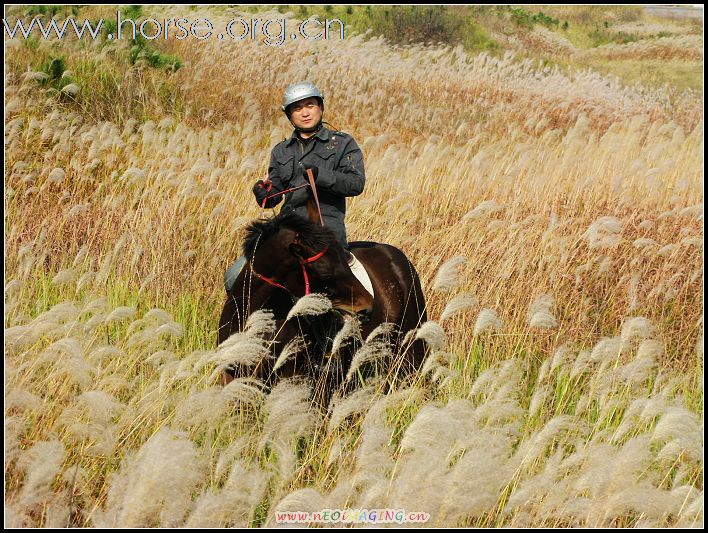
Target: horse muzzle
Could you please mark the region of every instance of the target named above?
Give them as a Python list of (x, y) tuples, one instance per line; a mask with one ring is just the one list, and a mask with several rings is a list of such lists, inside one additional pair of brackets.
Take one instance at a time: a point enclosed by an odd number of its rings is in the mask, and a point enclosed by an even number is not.
[(362, 302), (342, 301), (332, 301), (333, 308), (345, 314), (362, 318), (370, 319), (373, 311), (373, 300), (367, 301), (364, 298)]

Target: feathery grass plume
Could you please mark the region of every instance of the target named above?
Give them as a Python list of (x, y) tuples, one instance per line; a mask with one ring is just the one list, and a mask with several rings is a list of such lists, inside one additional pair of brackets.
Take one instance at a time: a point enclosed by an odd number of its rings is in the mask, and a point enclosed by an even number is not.
[(336, 354), (340, 350), (343, 343), (349, 339), (354, 338), (363, 342), (360, 324), (356, 318), (351, 318), (347, 317), (344, 321), (343, 325), (334, 338), (332, 348), (332, 354)]
[(551, 363), (551, 360), (545, 359), (540, 367), (536, 381), (537, 384), (543, 383), (546, 379), (548, 375)]
[(298, 335), (286, 344), (281, 351), (281, 352), (277, 359), (272, 371), (275, 372), (283, 366), (288, 359), (305, 349), (306, 345), (304, 338), (302, 336)]
[(658, 459), (670, 462), (676, 461), (680, 458), (698, 463), (702, 460), (703, 452), (703, 438), (702, 423), (694, 413), (681, 406), (673, 406), (668, 408), (658, 421), (651, 437), (652, 442), (667, 442), (657, 456)]
[(219, 455), (214, 471), (214, 475), (217, 480), (221, 479), (229, 466), (238, 458), (249, 443), (249, 438), (245, 436), (239, 437), (223, 451)]
[(454, 379), (458, 378), (460, 374), (459, 371), (441, 366), (437, 366), (434, 370), (431, 379), (432, 383), (437, 383), (438, 388), (443, 388), (449, 385)]
[(88, 416), (91, 421), (106, 426), (112, 423), (113, 418), (117, 416), (124, 410), (125, 406), (116, 400), (112, 395), (100, 390), (92, 390), (82, 394), (76, 399), (76, 403)]
[(562, 432), (568, 432), (584, 434), (587, 430), (581, 421), (575, 417), (568, 415), (559, 415), (547, 422), (541, 429), (530, 436), (526, 441), (522, 442), (515, 454), (516, 459), (518, 460), (520, 468), (527, 465), (532, 465), (536, 459), (540, 457), (545, 451), (549, 444), (555, 441)]
[(82, 357), (83, 351), (83, 346), (81, 340), (74, 338), (63, 338), (54, 342), (50, 345), (41, 353), (37, 359), (38, 362), (52, 361), (56, 361), (62, 353), (71, 358), (78, 358)]
[(623, 322), (621, 332), (622, 348), (625, 350), (630, 348), (631, 344), (634, 339), (644, 339), (652, 337), (656, 332), (655, 328), (647, 318), (643, 317), (636, 317), (634, 318), (627, 319)]
[(372, 403), (364, 418), (361, 435), (361, 443), (355, 452), (356, 465), (353, 477), (350, 482), (352, 489), (359, 490), (368, 489), (358, 501), (361, 506), (375, 505), (375, 501), (384, 502), (385, 491), (389, 486), (392, 471), (395, 465), (391, 456), (393, 452), (390, 442), (393, 432), (386, 424), (387, 410), (402, 402), (415, 401), (416, 396), (422, 393), (420, 389), (405, 389), (385, 396)]
[(552, 296), (547, 294), (540, 294), (533, 300), (529, 307), (527, 314), (527, 320), (530, 321), (534, 314), (540, 311), (550, 311), (554, 304), (554, 300)]
[(26, 411), (31, 411), (36, 410), (42, 406), (42, 402), (41, 398), (30, 392), (20, 388), (15, 388), (6, 393), (5, 398), (5, 406), (6, 412), (11, 410)]
[[(216, 351), (205, 355), (204, 362), (213, 362), (217, 364), (217, 373), (225, 370), (228, 366), (233, 364), (242, 365), (246, 367), (253, 367), (266, 358), (270, 356), (270, 349), (266, 340), (251, 335), (249, 331), (234, 334), (218, 347)], [(199, 363), (195, 366), (194, 371), (198, 371), (201, 367)]]
[(336, 396), (331, 403), (329, 410), (330, 414), (327, 426), (327, 433), (329, 434), (339, 427), (341, 423), (354, 413), (364, 412), (369, 406), (374, 395), (374, 389), (370, 386), (365, 386), (344, 397)]
[(276, 326), (273, 313), (268, 310), (257, 310), (248, 317), (246, 324), (245, 331), (250, 335), (260, 337), (269, 337), (273, 335)]
[(192, 392), (184, 401), (177, 405), (175, 412), (175, 423), (186, 430), (190, 428), (201, 427), (214, 428), (218, 422), (222, 418), (228, 413), (231, 408), (231, 396), (225, 392), (221, 386), (215, 386), (199, 392)]
[(19, 416), (10, 416), (6, 411), (4, 422), (4, 459), (6, 472), (8, 472), (10, 467), (18, 460), (22, 451), (20, 447), (20, 438), (25, 429), (25, 421)]
[(163, 427), (146, 442), (138, 451), (127, 458), (123, 463), (121, 469), (110, 478), (108, 497), (105, 510), (96, 512), (92, 516), (95, 527), (175, 527), (180, 525), (192, 505), (192, 494), (204, 480), (204, 464), (195, 445), (187, 437), (186, 433)]
[(647, 339), (642, 342), (633, 361), (626, 365), (621, 370), (621, 375), (622, 379), (630, 383), (640, 383), (649, 378), (656, 369), (657, 362), (664, 353), (664, 348), (663, 343), (652, 339)]
[(171, 322), (169, 323), (163, 324), (154, 331), (154, 335), (158, 336), (162, 335), (166, 335), (172, 337), (179, 338), (184, 335), (184, 327), (180, 324), (176, 322)]
[(21, 349), (26, 345), (30, 345), (34, 343), (34, 336), (31, 335), (32, 327), (31, 325), (19, 325), (4, 329), (4, 341), (6, 350), (14, 348)]
[(125, 355), (125, 352), (121, 349), (112, 345), (107, 345), (96, 348), (90, 352), (87, 358), (89, 362), (95, 365), (101, 365), (106, 360), (114, 361)]
[(590, 369), (592, 363), (591, 358), (591, 350), (583, 350), (578, 353), (570, 369), (570, 377), (575, 378), (584, 372)]
[(377, 337), (381, 336), (390, 337), (394, 332), (397, 328), (396, 324), (388, 322), (384, 322), (375, 328), (366, 338), (365, 343), (369, 343), (374, 341)]
[(10, 281), (6, 284), (4, 289), (5, 301), (9, 302), (14, 300), (20, 292), (22, 288), (22, 281), (15, 279)]
[(284, 497), (277, 503), (273, 506), (271, 516), (267, 524), (270, 528), (280, 524), (275, 522), (275, 512), (292, 511), (297, 511), (305, 513), (312, 513), (327, 508), (327, 499), (320, 492), (313, 488), (308, 487), (300, 489), (294, 491)]
[(136, 313), (136, 308), (128, 306), (121, 306), (114, 309), (104, 320), (104, 324), (109, 324), (115, 322), (119, 322), (123, 320), (130, 319), (134, 317)]
[(602, 338), (592, 349), (589, 360), (595, 363), (600, 362), (604, 368), (610, 363), (616, 361), (622, 352), (622, 343), (621, 338), (616, 337), (614, 338)]
[(82, 275), (77, 282), (77, 286), (76, 288), (77, 292), (81, 291), (91, 286), (92, 283), (95, 277), (96, 273), (92, 271), (88, 271)]
[(54, 168), (50, 173), (47, 179), (47, 182), (56, 183), (63, 181), (66, 175), (66, 173), (63, 169), (59, 168)]
[(553, 358), (551, 361), (551, 366), (550, 371), (553, 372), (557, 368), (561, 366), (566, 366), (574, 360), (574, 353), (573, 344), (567, 343), (557, 348), (553, 354)]
[(496, 311), (491, 309), (483, 309), (478, 315), (473, 332), (473, 336), (477, 336), (487, 331), (499, 330), (503, 328), (503, 324)]
[(459, 286), (461, 282), (460, 278), (462, 266), (466, 262), (466, 258), (461, 256), (455, 256), (444, 263), (439, 269), (434, 279), (432, 288), (434, 291), (445, 292), (455, 288)]
[(59, 272), (53, 277), (52, 282), (53, 284), (58, 286), (63, 285), (67, 285), (71, 284), (75, 282), (77, 278), (77, 274), (75, 270), (71, 268), (69, 268)]
[(550, 386), (546, 384), (536, 388), (532, 397), (529, 404), (528, 415), (531, 418), (535, 416), (543, 405), (547, 398), (549, 394), (550, 390)]
[(249, 466), (239, 459), (233, 464), (228, 480), (221, 490), (208, 489), (197, 498), (192, 511), (185, 524), (186, 527), (194, 528), (217, 527), (235, 527), (246, 528), (251, 524), (251, 516), (265, 495), (272, 474), (261, 470), (257, 465)]
[(23, 81), (43, 81), (48, 79), (49, 75), (45, 72), (41, 72), (27, 71), (22, 76)]
[(454, 357), (454, 354), (447, 353), (442, 351), (432, 350), (426, 358), (420, 372), (420, 376), (425, 376), (430, 372), (442, 367), (446, 363), (450, 363)]
[(79, 86), (76, 84), (72, 83), (65, 86), (61, 89), (61, 93), (63, 93), (73, 97), (77, 96), (80, 90)]
[(446, 305), (440, 317), (439, 322), (441, 323), (445, 320), (466, 309), (476, 306), (478, 302), (476, 297), (474, 295), (467, 293), (461, 293), (450, 300)]
[(415, 336), (415, 340), (423, 339), (433, 350), (440, 350), (445, 346), (446, 340), (446, 334), (444, 329), (437, 323), (433, 321), (427, 321), (419, 328), (418, 328)]
[(69, 219), (81, 214), (82, 213), (87, 213), (91, 205), (88, 201), (87, 203), (83, 204), (76, 205), (70, 209), (66, 214), (66, 218)]
[(461, 222), (474, 221), (480, 220), (485, 218), (491, 214), (500, 211), (504, 207), (495, 201), (491, 200), (489, 201), (484, 201), (472, 210), (468, 212), (461, 218)]
[(82, 313), (90, 313), (94, 314), (107, 312), (111, 307), (106, 297), (99, 297), (88, 302), (81, 310)]
[(425, 405), (418, 413), (406, 430), (400, 444), (400, 449), (402, 453), (414, 451), (428, 450), (432, 455), (436, 455), (433, 450), (442, 449), (453, 444), (459, 430), (459, 422), (453, 419), (451, 410), (447, 406), (441, 407), (433, 405)]
[(232, 401), (236, 401), (252, 405), (259, 405), (265, 396), (264, 390), (266, 387), (264, 383), (254, 378), (237, 378), (232, 381), (223, 388), (224, 395)]
[[(131, 334), (125, 341), (124, 345), (128, 351), (137, 351), (147, 349), (152, 349), (152, 345), (160, 340), (156, 334), (156, 329), (152, 327), (144, 327), (143, 329), (139, 329)], [(131, 326), (137, 322), (141, 321), (136, 321), (131, 324)]]
[(545, 294), (541, 294), (535, 298), (529, 307), (527, 314), (527, 320), (531, 328), (551, 329), (557, 327), (557, 322), (550, 310), (553, 305), (554, 301), (552, 296)]
[(80, 310), (76, 303), (77, 302), (63, 302), (54, 306), (48, 311), (41, 313), (33, 322), (34, 325), (43, 322), (50, 322), (54, 321), (61, 324), (75, 321), (78, 317)]
[(280, 441), (286, 445), (290, 444), (299, 437), (310, 433), (317, 422), (317, 417), (310, 402), (310, 387), (305, 383), (296, 379), (287, 379), (277, 384), (266, 398), (263, 408), (268, 417), (262, 430), (259, 448), (263, 449), (266, 443)]
[(468, 396), (471, 397), (477, 394), (485, 394), (494, 397), (502, 396), (509, 387), (514, 388), (520, 379), (521, 373), (519, 366), (519, 362), (515, 359), (510, 359), (494, 365), (487, 369), (478, 376), (471, 388)]
[(47, 503), (52, 499), (53, 493), (51, 487), (59, 473), (65, 456), (64, 444), (57, 440), (51, 441), (40, 441), (33, 445), (31, 449), (21, 455), (17, 463), (19, 468), (24, 471), (25, 475), (18, 499), (18, 507), (23, 510), (34, 511), (36, 507)]
[(326, 313), (332, 309), (332, 303), (324, 294), (313, 293), (312, 294), (306, 295), (300, 298), (287, 315), (286, 320), (289, 320), (294, 317), (299, 316), (314, 316)]
[(592, 249), (603, 248), (612, 248), (618, 245), (622, 240), (620, 234), (622, 226), (620, 221), (615, 217), (605, 216), (597, 219), (593, 222), (583, 236), (588, 240), (589, 247)]
[(75, 267), (83, 263), (88, 255), (89, 251), (89, 246), (85, 244), (81, 246), (74, 259), (71, 265)]
[(386, 340), (379, 340), (375, 339), (370, 341), (368, 340), (356, 352), (353, 357), (345, 379), (349, 381), (363, 364), (383, 359), (388, 359), (392, 356), (390, 343)]
[(557, 322), (554, 316), (548, 311), (545, 310), (536, 312), (531, 318), (528, 325), (532, 328), (547, 329), (555, 329), (557, 326)]
[(149, 356), (145, 360), (145, 362), (151, 364), (157, 368), (168, 363), (173, 363), (178, 361), (178, 356), (173, 352), (169, 350), (158, 350), (158, 351)]

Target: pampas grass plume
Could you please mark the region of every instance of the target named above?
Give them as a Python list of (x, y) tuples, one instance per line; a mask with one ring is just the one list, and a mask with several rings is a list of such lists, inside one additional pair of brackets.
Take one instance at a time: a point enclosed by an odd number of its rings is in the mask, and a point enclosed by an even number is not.
[(415, 338), (416, 340), (423, 339), (433, 350), (441, 350), (444, 346), (446, 342), (446, 335), (444, 329), (437, 323), (433, 321), (427, 321), (418, 329)]
[(466, 262), (466, 258), (460, 256), (456, 256), (445, 262), (439, 269), (433, 282), (433, 290), (442, 292), (450, 290), (460, 285), (460, 273), (462, 265)]
[(503, 324), (496, 311), (491, 309), (483, 309), (479, 314), (473, 330), (473, 335), (476, 336), (484, 332), (494, 330), (499, 330), (503, 328)]
[(477, 298), (469, 293), (463, 293), (456, 296), (447, 303), (440, 317), (440, 323), (447, 319), (464, 310), (477, 305)]
[(308, 316), (324, 314), (332, 309), (332, 303), (324, 294), (313, 293), (300, 298), (287, 315), (286, 320), (289, 320), (294, 317), (299, 316)]

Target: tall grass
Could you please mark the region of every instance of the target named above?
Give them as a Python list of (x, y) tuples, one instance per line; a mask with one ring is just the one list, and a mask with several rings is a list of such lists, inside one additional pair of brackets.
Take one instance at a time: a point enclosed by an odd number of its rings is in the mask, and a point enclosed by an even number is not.
[[(257, 526), (274, 523), (276, 509), (391, 508), (430, 512), (430, 524), (445, 526), (694, 526), (702, 524), (702, 99), (690, 92), (631, 87), (589, 71), (566, 73), (513, 57), (469, 56), (460, 48), (386, 45), (381, 39), (290, 43), (278, 50), (259, 43), (167, 42), (163, 48), (186, 65), (172, 73), (129, 62), (128, 50), (68, 41), (8, 48), (6, 107), (5, 463), (7, 526)], [(267, 395), (261, 382), (247, 378), (219, 388), (215, 379), (226, 355), (255, 359), (268, 353), (268, 317), (226, 346), (215, 349), (217, 321), (224, 299), (221, 275), (238, 255), (243, 226), (260, 213), (249, 192), (252, 182), (266, 174), (269, 149), (290, 132), (278, 106), (282, 88), (299, 79), (310, 78), (326, 92), (326, 120), (355, 136), (366, 156), (367, 185), (364, 194), (348, 202), (348, 237), (390, 243), (402, 249), (418, 268), (426, 294), (430, 321), (413, 333), (431, 348), (417, 380), (381, 396), (379, 382), (372, 382), (320, 413), (306, 402), (311, 384), (286, 381)], [(38, 73), (43, 60), (60, 55), (80, 91), (60, 93)], [(375, 360), (384, 348), (373, 338), (359, 360)], [(338, 345), (357, 332), (349, 323)]]

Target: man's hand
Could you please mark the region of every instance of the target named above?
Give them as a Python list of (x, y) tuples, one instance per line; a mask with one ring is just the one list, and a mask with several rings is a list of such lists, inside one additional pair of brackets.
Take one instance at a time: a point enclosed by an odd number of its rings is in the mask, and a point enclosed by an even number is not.
[(272, 186), (272, 182), (269, 180), (258, 180), (253, 188), (253, 192), (259, 205), (262, 205), (264, 201), (270, 193)]

